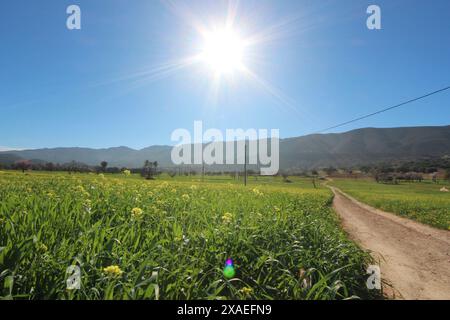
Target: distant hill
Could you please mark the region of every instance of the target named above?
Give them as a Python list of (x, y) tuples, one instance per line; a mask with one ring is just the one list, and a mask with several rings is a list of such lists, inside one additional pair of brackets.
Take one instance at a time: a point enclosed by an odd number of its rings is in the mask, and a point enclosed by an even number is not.
[[(308, 169), (332, 166), (339, 167), (346, 167), (369, 164), (385, 161), (416, 160), (426, 157), (439, 157), (450, 154), (450, 126), (435, 127), (379, 128), (365, 128), (337, 134), (317, 134), (280, 140), (280, 163), (281, 169)], [(20, 159), (37, 159), (48, 162), (59, 163), (67, 163), (73, 161), (85, 163), (89, 165), (97, 165), (102, 161), (107, 161), (109, 166), (126, 167), (141, 167), (146, 160), (157, 161), (161, 167), (172, 166), (170, 158), (171, 146), (152, 146), (140, 150), (136, 150), (126, 147), (119, 147), (104, 149), (74, 148), (61, 148), (28, 150), (0, 152), (0, 163), (11, 163)]]
[(365, 128), (337, 134), (318, 134), (295, 138), (284, 139), (280, 144), (281, 167), (286, 168), (298, 167), (299, 168), (326, 167), (331, 165), (337, 167), (346, 167), (356, 165), (372, 164), (384, 161), (417, 160), (426, 157), (439, 157), (450, 154), (450, 126), (440, 127), (417, 127), (395, 128)]
[(8, 165), (12, 164), (17, 161), (22, 159), (20, 156), (6, 152), (0, 152), (0, 164), (4, 164)]

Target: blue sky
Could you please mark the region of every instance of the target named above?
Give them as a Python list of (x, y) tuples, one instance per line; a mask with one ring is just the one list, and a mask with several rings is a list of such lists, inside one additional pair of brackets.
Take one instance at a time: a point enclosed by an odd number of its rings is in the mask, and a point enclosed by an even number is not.
[[(148, 72), (168, 63), (190, 56), (200, 48), (200, 36), (191, 23), (193, 17), (207, 25), (220, 24), (226, 15), (227, 1), (174, 1), (172, 6), (165, 1), (74, 0), (40, 1), (16, 0), (2, 2), (0, 9), (0, 146), (26, 148), (82, 146), (98, 148), (125, 145), (136, 149), (156, 144), (171, 144), (170, 135), (177, 128), (193, 129), (193, 120), (203, 120), (205, 128), (279, 128), (281, 138), (304, 135), (450, 85), (450, 4), (448, 0), (345, 1), (261, 0), (240, 0), (234, 27), (245, 37), (260, 33), (269, 40), (250, 47), (245, 64), (264, 82), (265, 86), (239, 73), (223, 79), (215, 99), (211, 98), (211, 72), (206, 65), (198, 64), (155, 77)], [(388, 127), (450, 124), (450, 91), (421, 101), (335, 130), (339, 132), (361, 127)], [(73, 3), (79, 5), (82, 12), (82, 29), (70, 31), (66, 28), (66, 8)], [(368, 30), (366, 26), (366, 10), (369, 4), (378, 4), (382, 11), (382, 30)]]

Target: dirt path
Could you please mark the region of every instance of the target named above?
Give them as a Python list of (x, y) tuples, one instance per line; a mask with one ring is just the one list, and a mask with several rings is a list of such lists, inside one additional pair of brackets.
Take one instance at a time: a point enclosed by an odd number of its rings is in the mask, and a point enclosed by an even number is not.
[(445, 230), (439, 230), (371, 207), (361, 203), (345, 194), (336, 188), (330, 187), (335, 194), (333, 205), (334, 209), (340, 216), (344, 228), (351, 238), (371, 253), (380, 265), (384, 292), (388, 297), (398, 299), (450, 299), (450, 232)]

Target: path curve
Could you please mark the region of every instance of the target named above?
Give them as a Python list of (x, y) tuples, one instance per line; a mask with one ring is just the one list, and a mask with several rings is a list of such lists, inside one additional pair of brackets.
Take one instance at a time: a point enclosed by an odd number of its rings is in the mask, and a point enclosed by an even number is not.
[(450, 299), (450, 232), (445, 230), (439, 230), (402, 217), (373, 208), (356, 200), (338, 189), (330, 186), (335, 195), (333, 203), (333, 207), (340, 217), (344, 229), (355, 242), (359, 243), (361, 247), (369, 251), (380, 266), (384, 294), (393, 299)]

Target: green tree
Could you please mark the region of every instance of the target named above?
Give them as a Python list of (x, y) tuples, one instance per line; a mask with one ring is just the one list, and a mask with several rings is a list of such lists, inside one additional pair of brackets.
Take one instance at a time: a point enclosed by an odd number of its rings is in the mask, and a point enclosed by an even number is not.
[(156, 174), (156, 169), (158, 165), (158, 163), (157, 161), (153, 162), (146, 160), (143, 167), (140, 175), (148, 180), (150, 180), (154, 179), (154, 175)]
[(23, 173), (31, 167), (31, 162), (28, 160), (19, 160), (15, 163), (15, 167), (20, 170), (22, 170)]
[(106, 169), (108, 165), (108, 162), (104, 161), (102, 161), (101, 164), (102, 172), (106, 172)]

